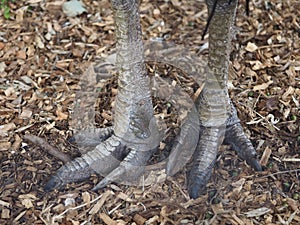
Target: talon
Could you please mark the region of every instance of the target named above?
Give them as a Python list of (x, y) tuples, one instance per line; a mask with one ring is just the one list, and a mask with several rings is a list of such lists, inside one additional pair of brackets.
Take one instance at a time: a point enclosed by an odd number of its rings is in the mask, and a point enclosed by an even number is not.
[(92, 191), (96, 191), (105, 187), (109, 184), (111, 183), (111, 181), (105, 177), (105, 178), (102, 179), (96, 186), (92, 188)]
[(195, 199), (205, 192), (206, 185), (211, 175), (211, 173), (209, 170), (208, 174), (203, 174), (205, 173), (194, 171), (192, 170), (189, 175), (188, 182), (189, 182), (188, 186), (188, 190), (189, 196), (193, 199)]
[(44, 191), (46, 192), (50, 192), (56, 189), (60, 189), (64, 186), (63, 182), (59, 177), (54, 175), (54, 177), (53, 175), (49, 181), (48, 181), (44, 187)]
[(202, 185), (194, 184), (192, 185), (188, 188), (188, 190), (189, 196), (193, 199), (195, 199), (199, 197), (202, 193), (204, 193), (206, 185)]
[(258, 160), (254, 158), (249, 158), (251, 159), (246, 160), (247, 164), (248, 164), (256, 171), (262, 171), (262, 167), (258, 161)]
[(188, 178), (188, 192), (190, 196), (190, 197), (194, 199), (199, 197), (199, 196), (205, 192), (206, 186), (211, 176), (212, 170), (215, 163), (214, 160), (208, 167), (204, 169), (200, 169), (196, 167), (193, 167), (190, 172)]

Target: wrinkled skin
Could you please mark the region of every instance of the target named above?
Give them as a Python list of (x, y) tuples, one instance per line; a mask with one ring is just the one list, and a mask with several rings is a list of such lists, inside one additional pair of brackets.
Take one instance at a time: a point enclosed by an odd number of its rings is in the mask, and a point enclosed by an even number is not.
[[(75, 138), (82, 139), (81, 143), (91, 145), (94, 149), (60, 168), (57, 172), (48, 182), (45, 187), (46, 192), (61, 188), (68, 183), (86, 179), (95, 172), (105, 177), (92, 190), (96, 190), (105, 186), (109, 183), (124, 181), (124, 177), (129, 180), (137, 178), (144, 173), (147, 162), (159, 144), (160, 134), (154, 119), (150, 90), (150, 82), (146, 72), (143, 57), (143, 46), (139, 19), (138, 4), (136, 0), (112, 0), (111, 3), (115, 13), (117, 50), (117, 66), (119, 71), (118, 92), (115, 109), (114, 128), (99, 129), (83, 134), (78, 134)], [(256, 170), (260, 171), (261, 167), (256, 158), (256, 153), (251, 143), (244, 133), (234, 107), (229, 97), (227, 87), (229, 59), (233, 23), (234, 23), (237, 0), (206, 0), (209, 12), (213, 14), (210, 21), (209, 30), (209, 55), (205, 86), (195, 103), (195, 113), (191, 112), (182, 128), (182, 132), (173, 148), (176, 153), (175, 157), (180, 157), (180, 151), (184, 152), (188, 149), (195, 150), (192, 159), (192, 167), (187, 176), (188, 180), (188, 192), (192, 198), (196, 198), (204, 191), (213, 169), (219, 147), (224, 142), (231, 145), (240, 157)], [(166, 167), (168, 176), (177, 172), (175, 163), (169, 162)]]

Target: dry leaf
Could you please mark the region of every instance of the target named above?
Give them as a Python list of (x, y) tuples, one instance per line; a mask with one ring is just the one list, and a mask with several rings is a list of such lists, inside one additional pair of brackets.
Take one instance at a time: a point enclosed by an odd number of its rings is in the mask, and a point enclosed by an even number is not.
[(62, 112), (62, 107), (60, 106), (58, 106), (56, 112), (57, 117), (56, 120), (66, 120), (68, 118), (68, 114)]
[(6, 135), (8, 131), (10, 131), (16, 128), (16, 127), (15, 123), (11, 122), (13, 123), (3, 124), (5, 125), (0, 125), (0, 135)]
[(241, 189), (242, 191), (243, 185), (244, 185), (246, 180), (245, 178), (241, 178), (241, 179), (233, 183), (232, 184), (233, 187), (235, 187), (233, 190), (233, 192), (238, 193), (240, 193)]
[(28, 209), (33, 207), (33, 204), (31, 200), (29, 199), (23, 199), (21, 202), (24, 207)]
[(4, 219), (9, 219), (10, 217), (10, 209), (4, 208), (3, 207), (1, 214), (1, 218)]
[(32, 111), (29, 109), (23, 109), (21, 115), (19, 117), (23, 119), (27, 119), (31, 118), (32, 114)]
[(0, 205), (2, 206), (9, 207), (10, 205), (10, 203), (0, 200)]
[(147, 219), (146, 219), (140, 215), (139, 214), (135, 214), (133, 218), (133, 220), (137, 225), (141, 225), (145, 224), (145, 223)]

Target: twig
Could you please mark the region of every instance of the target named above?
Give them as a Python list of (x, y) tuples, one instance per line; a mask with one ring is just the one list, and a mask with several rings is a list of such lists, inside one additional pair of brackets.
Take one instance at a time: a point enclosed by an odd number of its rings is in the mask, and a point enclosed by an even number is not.
[(25, 134), (27, 135), (24, 135), (24, 139), (29, 141), (36, 145), (37, 145), (41, 148), (44, 149), (50, 154), (56, 158), (66, 163), (72, 160), (71, 159), (68, 155), (67, 155), (61, 152), (56, 148), (47, 143), (45, 140), (37, 136), (29, 134)]
[(178, 189), (182, 195), (183, 195), (186, 200), (186, 201), (190, 200), (189, 196), (186, 195), (186, 194), (182, 189), (180, 185), (177, 185), (179, 184), (172, 179), (173, 178), (168, 178)]
[(293, 170), (289, 170), (281, 171), (270, 174), (260, 177), (260, 178), (264, 178), (276, 175), (280, 174), (289, 173), (296, 172), (300, 172), (300, 169), (295, 169)]
[(121, 206), (125, 203), (123, 202), (121, 203), (118, 204), (118, 205), (108, 212), (108, 215), (110, 215)]
[(75, 207), (67, 208), (69, 209), (64, 210), (61, 214), (53, 216), (53, 222), (57, 220), (58, 219), (62, 218), (62, 216), (66, 214), (68, 211), (73, 210), (79, 209), (86, 206), (86, 205), (91, 204), (97, 201), (101, 198), (102, 198), (103, 194), (100, 195), (96, 198), (93, 200), (89, 202), (84, 203)]
[(50, 211), (49, 213), (50, 210), (53, 206), (53, 204), (52, 204), (50, 205), (45, 209), (43, 206), (43, 208), (40, 214), (39, 213), (39, 218), (43, 221), (45, 225), (52, 225), (50, 220), (51, 219), (47, 218), (47, 221), (43, 216), (47, 211), (49, 215)]
[(285, 158), (281, 160), (284, 162), (300, 162), (300, 158)]

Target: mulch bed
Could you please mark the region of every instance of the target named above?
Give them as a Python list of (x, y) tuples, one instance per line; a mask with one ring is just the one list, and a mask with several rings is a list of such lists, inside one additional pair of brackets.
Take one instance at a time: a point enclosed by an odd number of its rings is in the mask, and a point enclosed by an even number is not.
[[(0, 192), (0, 224), (43, 224), (50, 225), (109, 224), (192, 224), (251, 225), (300, 224), (299, 182), (300, 168), (300, 157), (299, 152), (300, 136), (300, 3), (295, 0), (287, 1), (275, 0), (251, 1), (250, 6), (250, 17), (245, 16), (244, 1), (240, 2), (231, 59), (230, 93), (246, 132), (256, 148), (264, 168), (263, 172), (257, 173), (239, 159), (229, 146), (222, 146), (212, 177), (207, 186), (207, 193), (194, 201), (187, 196), (185, 170), (163, 182), (144, 187), (137, 187), (113, 184), (97, 192), (90, 191), (99, 179), (95, 176), (82, 183), (68, 185), (64, 191), (45, 193), (43, 187), (48, 179), (63, 163), (39, 147), (24, 139), (25, 134), (36, 135), (72, 158), (81, 154), (67, 139), (72, 136), (71, 120), (75, 93), (80, 89), (79, 80), (89, 64), (107, 56), (115, 48), (112, 10), (108, 1), (83, 1), (88, 12), (70, 19), (61, 10), (62, 1), (29, 0), (25, 1), (8, 1), (11, 12), (10, 19), (0, 18)], [(204, 41), (200, 38), (206, 22), (207, 14), (204, 2), (183, 0), (157, 1), (143, 0), (141, 4), (141, 19), (145, 39), (160, 39), (186, 46), (196, 55), (207, 55), (207, 35)], [(114, 99), (117, 89), (115, 76), (100, 80), (101, 91), (97, 100), (96, 125), (100, 127), (112, 126)], [(187, 78), (182, 80), (179, 71), (170, 74), (170, 80), (179, 83), (191, 96), (200, 88)], [(162, 108), (159, 113), (172, 114), (170, 110)], [(167, 121), (171, 128), (176, 118)]]

